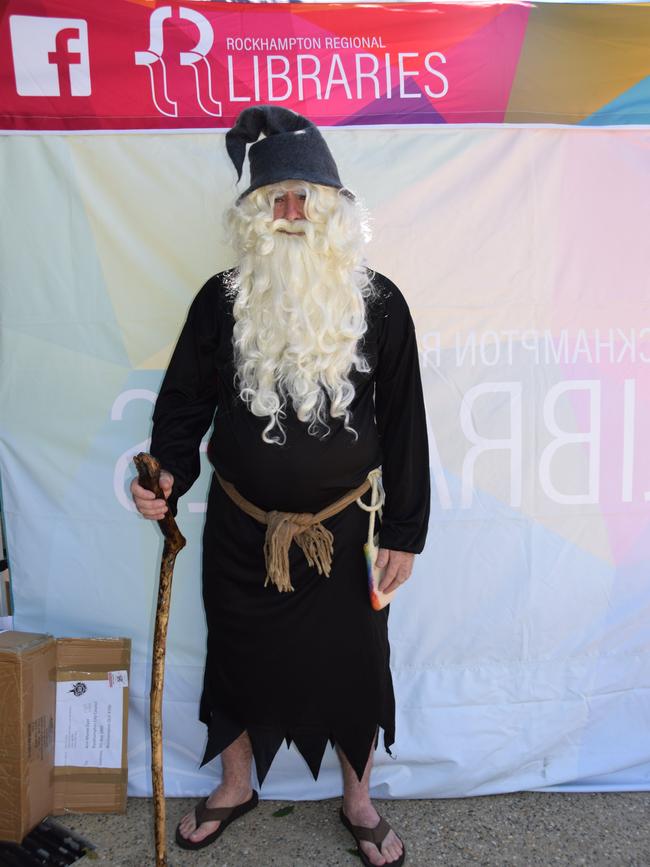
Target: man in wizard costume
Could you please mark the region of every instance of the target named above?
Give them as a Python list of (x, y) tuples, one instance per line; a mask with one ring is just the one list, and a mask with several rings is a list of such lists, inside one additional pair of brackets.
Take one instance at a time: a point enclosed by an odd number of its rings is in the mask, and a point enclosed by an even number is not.
[(175, 840), (185, 849), (200, 849), (217, 839), (228, 824), (258, 804), (250, 784), (253, 758), (260, 786), (282, 741), (295, 744), (316, 779), (328, 741), (336, 748), (344, 776), (341, 820), (354, 836), (364, 865), (402, 865), (405, 855), (403, 842), (377, 813), (368, 795), (372, 758), (381, 729), (386, 750), (394, 742), (395, 712), (387, 630), (388, 609), (371, 605), (364, 548), (381, 469), (385, 501), (379, 527), (378, 552), (369, 547), (382, 592), (393, 592), (410, 577), (414, 556), (424, 548), (429, 508), (429, 479), (426, 424), (413, 322), (402, 294), (390, 280), (366, 267), (363, 250), (369, 236), (366, 216), (358, 200), (342, 184), (335, 161), (319, 130), (305, 118), (284, 108), (261, 106), (244, 110), (226, 137), (227, 149), (240, 177), (249, 146), (250, 183), (226, 217), (238, 259), (236, 267), (211, 277), (195, 297), (168, 368), (155, 408), (151, 452), (164, 468), (160, 481), (167, 500), (157, 499), (134, 481), (131, 490), (140, 513), (159, 520), (193, 484), (199, 473), (199, 444), (212, 425), (208, 455), (214, 469), (203, 537), (203, 596), (208, 629), (207, 652), (200, 716), (209, 731), (203, 764), (221, 755), (222, 783), (178, 824)]

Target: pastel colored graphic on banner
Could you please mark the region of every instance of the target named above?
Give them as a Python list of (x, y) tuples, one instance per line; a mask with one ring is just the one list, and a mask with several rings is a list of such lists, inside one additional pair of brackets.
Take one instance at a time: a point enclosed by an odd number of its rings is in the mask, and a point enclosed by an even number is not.
[(55, 766), (95, 767), (100, 768), (120, 768), (122, 757), (122, 737), (123, 689), (115, 689), (109, 681), (63, 681), (57, 683), (56, 710)]

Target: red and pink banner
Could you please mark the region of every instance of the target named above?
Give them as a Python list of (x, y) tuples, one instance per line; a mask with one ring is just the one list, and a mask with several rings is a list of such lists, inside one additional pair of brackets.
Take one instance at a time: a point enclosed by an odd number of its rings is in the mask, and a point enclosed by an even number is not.
[(0, 0), (0, 129), (5, 131), (168, 130), (228, 129), (244, 107), (268, 102), (297, 110), (323, 126), (487, 123), (650, 124), (650, 56), (646, 48), (650, 37), (650, 9), (643, 4), (510, 4), (479, 5), (414, 3), (385, 5), (327, 4), (241, 4), (196, 2), (159, 3), (125, 0)]
[(327, 4), (273, 5), (193, 2), (161, 3), (131, 0), (0, 0), (0, 131), (28, 131), (228, 129), (245, 106), (267, 103), (295, 109), (323, 126), (485, 123), (650, 124), (650, 64), (647, 47), (650, 30), (650, 10), (645, 4), (511, 4), (480, 5), (412, 3), (385, 5)]
[(163, 3), (86, 0), (8, 0), (0, 5), (0, 125), (6, 130), (102, 130), (228, 128), (245, 106), (268, 102), (300, 111), (321, 125), (503, 122), (530, 12), (526, 5), (484, 6), (413, 4), (361, 6), (347, 4), (259, 6), (201, 2)]

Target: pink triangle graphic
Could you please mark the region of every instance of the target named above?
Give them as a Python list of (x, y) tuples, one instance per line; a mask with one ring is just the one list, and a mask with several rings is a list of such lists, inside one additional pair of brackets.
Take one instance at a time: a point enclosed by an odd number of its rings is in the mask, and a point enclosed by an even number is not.
[(467, 39), (447, 50), (445, 64), (438, 67), (449, 79), (449, 91), (440, 101), (438, 109), (448, 123), (502, 123), (506, 112), (526, 30), (530, 9), (522, 5), (504, 9), (502, 13)]

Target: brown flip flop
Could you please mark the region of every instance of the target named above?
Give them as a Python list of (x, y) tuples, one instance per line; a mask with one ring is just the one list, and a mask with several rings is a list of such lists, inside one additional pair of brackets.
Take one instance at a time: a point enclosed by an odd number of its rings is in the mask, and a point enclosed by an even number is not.
[[(381, 845), (391, 829), (391, 827), (385, 819), (381, 816), (378, 824), (373, 828), (353, 825), (347, 817), (341, 807), (339, 812), (340, 820), (353, 836), (357, 845), (358, 854), (364, 867), (374, 867), (359, 845), (360, 841), (365, 841), (373, 843), (377, 848), (381, 855)], [(403, 848), (402, 854), (397, 860), (391, 861), (386, 861), (384, 867), (400, 867), (404, 864), (406, 852), (405, 844), (401, 840)]]
[(212, 821), (220, 821), (219, 827), (213, 832), (200, 841), (194, 842), (183, 837), (180, 832), (180, 823), (176, 829), (175, 840), (178, 846), (187, 850), (199, 850), (209, 845), (216, 840), (231, 823), (258, 805), (258, 794), (254, 789), (251, 798), (242, 804), (231, 807), (207, 808), (207, 798), (201, 799), (195, 807), (196, 828), (205, 822)]

